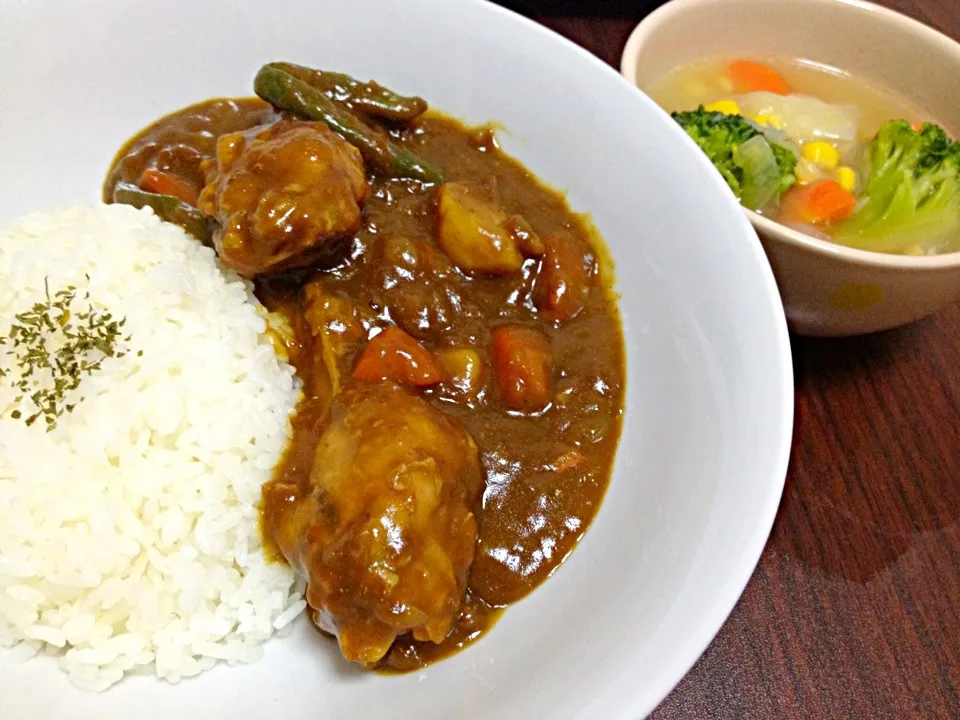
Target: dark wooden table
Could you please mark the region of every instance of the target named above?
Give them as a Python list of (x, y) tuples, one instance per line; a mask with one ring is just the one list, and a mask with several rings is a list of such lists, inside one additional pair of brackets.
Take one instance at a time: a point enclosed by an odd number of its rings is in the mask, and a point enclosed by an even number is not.
[[(960, 304), (901, 330), (861, 338), (834, 340), (791, 338), (797, 386), (794, 448), (782, 504), (769, 542), (753, 578), (725, 626), (690, 673), (651, 716), (655, 720), (756, 720), (802, 718), (869, 720), (927, 718), (960, 719)], [(591, 16), (557, 15), (534, 17), (617, 67), (627, 35), (653, 3), (600, 2)], [(960, 0), (881, 0), (955, 38), (960, 38)]]

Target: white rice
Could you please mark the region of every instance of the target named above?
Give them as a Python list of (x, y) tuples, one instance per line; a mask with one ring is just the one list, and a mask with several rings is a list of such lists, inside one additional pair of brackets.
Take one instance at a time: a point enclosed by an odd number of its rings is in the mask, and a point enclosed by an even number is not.
[[(14, 660), (24, 660), (41, 651), (55, 655), (76, 686), (101, 691), (129, 672), (151, 672), (173, 683), (223, 662), (251, 662), (261, 658), (263, 641), (283, 632), (304, 607), (301, 584), (289, 568), (263, 559), (258, 524), (259, 495), (290, 434), (289, 418), (300, 391), (291, 367), (278, 359), (265, 332), (264, 313), (245, 282), (219, 265), (214, 253), (176, 227), (159, 221), (151, 212), (113, 204), (32, 215), (0, 233), (0, 337), (7, 336), (15, 315), (43, 299), (45, 278), (52, 292), (73, 284), (97, 306), (125, 319), (126, 356), (108, 359), (73, 392), (74, 412), (62, 415), (52, 433), (40, 421), (31, 426), (11, 417), (17, 393), (11, 385), (17, 366), (0, 345), (0, 414), (0, 644)], [(31, 410), (29, 399), (20, 401), (26, 418)]]

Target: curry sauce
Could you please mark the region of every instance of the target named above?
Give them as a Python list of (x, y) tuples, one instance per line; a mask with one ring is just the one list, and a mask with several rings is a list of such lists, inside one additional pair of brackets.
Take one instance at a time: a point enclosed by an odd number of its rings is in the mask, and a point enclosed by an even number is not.
[[(438, 412), (459, 422), (476, 445), (484, 486), (473, 512), (480, 532), (463, 602), (450, 633), (439, 643), (400, 636), (376, 666), (405, 672), (433, 662), (471, 643), (493, 624), (503, 608), (528, 594), (548, 577), (571, 552), (595, 516), (608, 484), (621, 428), (625, 378), (623, 335), (612, 289), (613, 280), (602, 242), (583, 218), (574, 214), (560, 194), (546, 187), (516, 161), (500, 151), (490, 130), (471, 128), (433, 111), (406, 125), (386, 125), (391, 139), (442, 169), (448, 183), (469, 183), (497, 201), (505, 216), (522, 218), (531, 235), (545, 239), (562, 232), (591, 264), (588, 294), (585, 290), (582, 309), (562, 322), (546, 322), (536, 300), (544, 259), (526, 256), (518, 272), (507, 274), (468, 273), (453, 266), (437, 242), (437, 196), (433, 188), (420, 181), (369, 173), (370, 192), (360, 225), (340, 257), (325, 263), (256, 278), (256, 295), (266, 308), (287, 323), (286, 350), (304, 385), (304, 397), (292, 421), (293, 433), (285, 454), (263, 494), (262, 527), (266, 548), (277, 561), (285, 557), (276, 542), (291, 515), (309, 497), (316, 446), (329, 425), (328, 412), (334, 396), (358, 384), (351, 373), (372, 336), (384, 327), (397, 326), (438, 358), (458, 358), (454, 351), (465, 348), (474, 359), (469, 386), (450, 378), (417, 389), (417, 394)], [(260, 100), (209, 100), (162, 119), (131, 140), (115, 159), (103, 190), (109, 202), (117, 182), (137, 183), (147, 168), (173, 173), (200, 192), (209, 176), (203, 164), (215, 157), (217, 137), (275, 122), (282, 116)], [(547, 339), (553, 360), (549, 403), (534, 412), (520, 412), (505, 401), (491, 335), (505, 325), (535, 329)], [(342, 337), (335, 360), (318, 370), (318, 342), (308, 318), (305, 287), (320, 286), (329, 308), (348, 302), (360, 333)]]

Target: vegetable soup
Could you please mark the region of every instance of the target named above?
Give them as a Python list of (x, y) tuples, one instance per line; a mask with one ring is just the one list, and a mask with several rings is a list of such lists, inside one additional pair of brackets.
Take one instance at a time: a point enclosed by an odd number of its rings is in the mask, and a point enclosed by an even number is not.
[(647, 89), (649, 95), (675, 118), (707, 154), (744, 206), (812, 236), (857, 248), (879, 252), (926, 255), (960, 250), (960, 143), (953, 142), (927, 113), (904, 99), (864, 79), (825, 65), (800, 60), (708, 58), (681, 66)]

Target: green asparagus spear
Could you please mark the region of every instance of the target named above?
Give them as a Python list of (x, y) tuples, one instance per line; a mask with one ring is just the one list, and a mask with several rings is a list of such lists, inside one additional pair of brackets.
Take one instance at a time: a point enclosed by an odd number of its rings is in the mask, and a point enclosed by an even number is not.
[(318, 70), (290, 63), (276, 62), (268, 65), (283, 71), (303, 81), (327, 95), (331, 100), (343, 102), (356, 111), (366, 116), (404, 122), (408, 122), (422, 115), (428, 108), (426, 101), (419, 97), (408, 97), (400, 95), (372, 81), (363, 83), (344, 73)]
[(386, 134), (367, 125), (351, 112), (336, 105), (322, 92), (302, 80), (279, 68), (268, 65), (261, 68), (255, 79), (254, 88), (257, 95), (274, 106), (310, 120), (321, 121), (359, 150), (366, 161), (385, 174), (398, 177), (408, 177), (436, 184), (444, 182), (441, 171), (420, 158), (410, 151), (390, 141)]
[(211, 231), (206, 218), (199, 210), (174, 196), (147, 192), (130, 183), (121, 182), (116, 185), (113, 194), (113, 202), (130, 205), (139, 209), (149, 205), (160, 219), (176, 224), (205, 244), (211, 244)]

